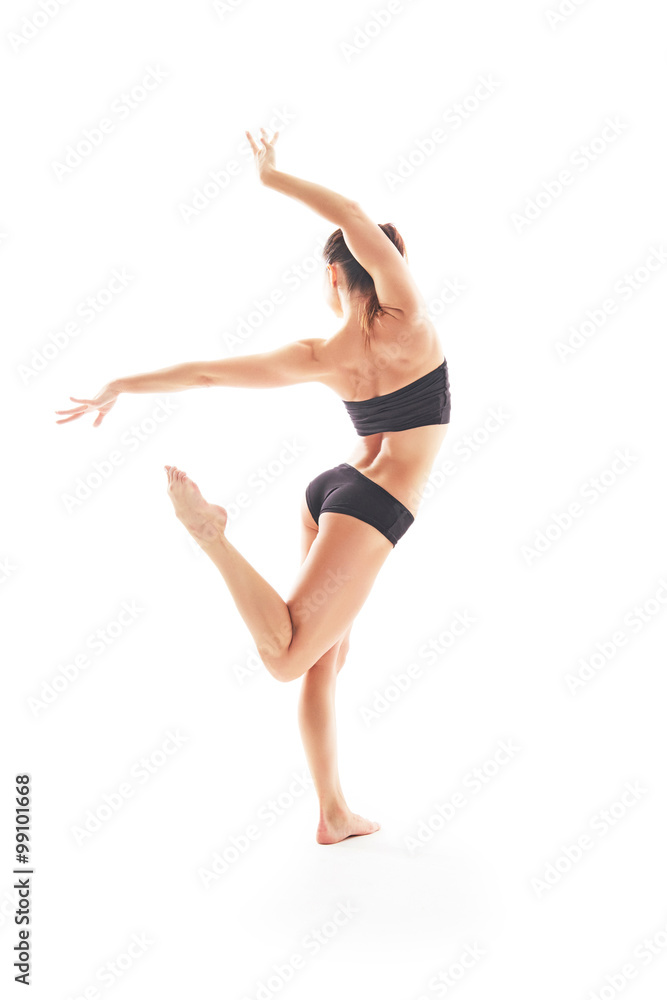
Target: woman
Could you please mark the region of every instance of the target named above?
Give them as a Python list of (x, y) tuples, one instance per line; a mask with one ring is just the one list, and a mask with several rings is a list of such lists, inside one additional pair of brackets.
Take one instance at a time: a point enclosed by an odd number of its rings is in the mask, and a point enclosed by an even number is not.
[(308, 486), (302, 501), (302, 564), (290, 596), (286, 602), (231, 544), (225, 533), (227, 514), (222, 507), (206, 502), (195, 483), (176, 467), (166, 466), (169, 495), (179, 519), (218, 568), (270, 674), (282, 682), (304, 677), (299, 702), (299, 726), (321, 809), (316, 841), (324, 845), (377, 831), (380, 825), (351, 812), (342, 793), (337, 766), (335, 714), (335, 680), (348, 655), (350, 629), (389, 553), (414, 520), (423, 488), (446, 433), (451, 408), (447, 367), (438, 336), (408, 269), (403, 242), (393, 225), (375, 225), (357, 203), (326, 188), (277, 170), (275, 163), (276, 132), (271, 140), (264, 128), (259, 143), (247, 132), (261, 183), (300, 201), (338, 227), (324, 246), (327, 302), (343, 323), (333, 337), (303, 339), (266, 353), (181, 365), (110, 381), (93, 400), (70, 397), (78, 407), (57, 413), (67, 415), (61, 424), (97, 410), (94, 426), (99, 426), (122, 392), (163, 393), (199, 386), (272, 387), (319, 381), (341, 397), (360, 438), (350, 461), (319, 474)]

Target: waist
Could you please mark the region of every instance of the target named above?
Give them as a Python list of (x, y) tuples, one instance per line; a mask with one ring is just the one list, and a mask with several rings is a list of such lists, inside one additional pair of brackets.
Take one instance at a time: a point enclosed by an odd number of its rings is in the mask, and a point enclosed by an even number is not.
[[(421, 504), (423, 493), (437, 455), (449, 425), (435, 425), (397, 433), (375, 435), (371, 438), (362, 439), (352, 455), (348, 458), (347, 463), (389, 492), (415, 515)], [(373, 438), (383, 439), (374, 442)]]

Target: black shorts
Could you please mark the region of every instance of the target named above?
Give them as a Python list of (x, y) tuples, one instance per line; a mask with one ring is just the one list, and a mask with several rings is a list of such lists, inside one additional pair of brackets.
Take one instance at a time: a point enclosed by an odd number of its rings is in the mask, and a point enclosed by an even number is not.
[(343, 463), (320, 474), (308, 484), (305, 495), (307, 504), (313, 518), (318, 524), (320, 514), (326, 511), (348, 514), (377, 528), (394, 546), (414, 521), (414, 516), (409, 509), (381, 486), (347, 463)]

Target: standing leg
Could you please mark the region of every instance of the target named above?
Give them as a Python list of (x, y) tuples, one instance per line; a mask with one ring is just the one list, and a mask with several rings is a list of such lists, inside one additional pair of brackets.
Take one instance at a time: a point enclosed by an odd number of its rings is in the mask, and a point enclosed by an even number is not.
[(338, 772), (336, 737), (335, 696), (337, 675), (344, 664), (348, 648), (350, 628), (347, 633), (310, 668), (303, 677), (299, 703), (299, 723), (303, 743), (319, 801), (320, 815), (316, 838), (317, 842), (324, 845), (334, 844), (349, 837), (375, 833), (381, 825), (351, 812), (344, 798)]
[[(316, 839), (319, 844), (334, 844), (349, 836), (375, 832), (380, 828), (379, 824), (366, 820), (350, 811), (343, 794), (338, 771), (335, 707), (335, 696), (337, 676), (345, 662), (349, 648), (351, 625), (345, 633), (303, 676), (298, 708), (298, 717), (302, 740), (318, 797), (320, 812)], [(318, 528), (303, 497), (301, 506), (302, 528), (301, 560), (305, 560), (318, 533)]]

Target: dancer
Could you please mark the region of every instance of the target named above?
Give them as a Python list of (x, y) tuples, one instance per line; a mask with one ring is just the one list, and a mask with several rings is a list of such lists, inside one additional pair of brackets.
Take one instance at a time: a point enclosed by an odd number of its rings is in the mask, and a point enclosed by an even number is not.
[(59, 412), (62, 424), (96, 411), (93, 426), (99, 426), (122, 393), (164, 393), (197, 387), (275, 387), (317, 381), (339, 395), (360, 438), (350, 460), (317, 475), (308, 485), (301, 501), (302, 534), (300, 570), (286, 600), (254, 569), (227, 537), (225, 508), (206, 501), (194, 481), (175, 466), (165, 466), (168, 492), (177, 516), (219, 570), (270, 674), (280, 682), (303, 678), (299, 701), (299, 727), (321, 810), (315, 839), (321, 844), (334, 844), (349, 837), (375, 833), (381, 826), (349, 810), (338, 775), (335, 710), (336, 679), (348, 653), (351, 628), (390, 552), (414, 521), (425, 485), (450, 423), (450, 395), (447, 362), (424, 301), (409, 270), (403, 241), (393, 224), (376, 225), (353, 199), (277, 169), (275, 148), (278, 137), (262, 129), (259, 141), (246, 131), (261, 184), (301, 202), (337, 227), (324, 246), (326, 300), (342, 324), (330, 338), (305, 338), (265, 353), (177, 365), (108, 382), (93, 400), (70, 397), (77, 407)]

